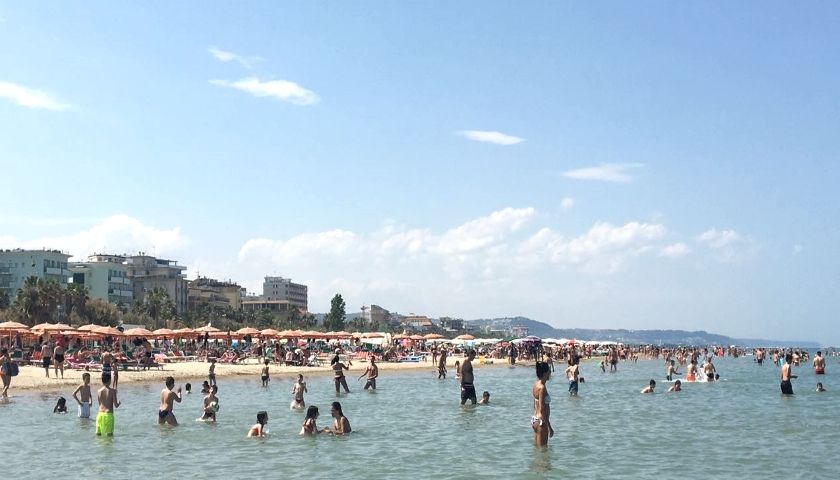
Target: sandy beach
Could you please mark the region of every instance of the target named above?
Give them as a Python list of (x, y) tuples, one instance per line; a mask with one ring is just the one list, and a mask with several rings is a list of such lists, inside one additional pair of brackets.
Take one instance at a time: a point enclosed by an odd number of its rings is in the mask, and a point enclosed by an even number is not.
[[(200, 389), (200, 381), (207, 378), (209, 363), (204, 362), (163, 363), (160, 369), (154, 368), (145, 371), (123, 370), (119, 371), (119, 385), (138, 383), (161, 383), (167, 376), (173, 376), (179, 384), (185, 382), (199, 383), (193, 388)], [(41, 366), (26, 365), (20, 367), (20, 374), (12, 379), (10, 391), (21, 390), (51, 390), (73, 388), (81, 383), (83, 370), (65, 368), (63, 379), (56, 379), (54, 369), (50, 367), (50, 377), (46, 378), (44, 370)], [(283, 366), (272, 364), (270, 368), (270, 375), (274, 378), (293, 378), (301, 372), (306, 376), (333, 374), (328, 361), (324, 359), (323, 366), (315, 367)], [(234, 365), (217, 363), (215, 370), (217, 378), (244, 376), (259, 378), (262, 365), (252, 360), (247, 363)], [(435, 370), (430, 360), (425, 362), (403, 362), (397, 363), (377, 362), (381, 373), (386, 372), (426, 369), (430, 371)], [(368, 361), (354, 361), (348, 373), (347, 377), (360, 376), (364, 370)], [(474, 368), (508, 365), (505, 359), (492, 359), (493, 363), (481, 364), (477, 358), (474, 362)], [(455, 361), (463, 361), (463, 357), (455, 357), (447, 358), (448, 376), (455, 377), (454, 365)], [(91, 371), (92, 385), (99, 385), (99, 371)], [(343, 358), (343, 362), (347, 363), (347, 359)]]

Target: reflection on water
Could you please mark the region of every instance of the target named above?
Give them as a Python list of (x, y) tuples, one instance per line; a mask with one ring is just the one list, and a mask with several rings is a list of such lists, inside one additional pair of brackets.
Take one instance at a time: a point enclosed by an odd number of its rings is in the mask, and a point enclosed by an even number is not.
[[(709, 384), (683, 384), (683, 392), (666, 394), (668, 384), (663, 379), (652, 396), (637, 393), (651, 379), (664, 378), (664, 362), (650, 361), (619, 365), (619, 373), (603, 373), (592, 363), (582, 365), (587, 381), (580, 385), (580, 397), (568, 397), (566, 380), (558, 373), (547, 383), (553, 398), (551, 419), (556, 433), (546, 448), (535, 448), (531, 426), (533, 367), (493, 368), (476, 367), (476, 389), (490, 391), (491, 405), (459, 406), (460, 390), (456, 379), (438, 380), (432, 370), (417, 372), (382, 372), (376, 392), (364, 392), (360, 386), (338, 398), (355, 431), (345, 438), (298, 436), (304, 412), (289, 410), (293, 377), (273, 376), (269, 388), (261, 388), (258, 378), (220, 378), (218, 424), (195, 422), (201, 413), (203, 396), (196, 391), (174, 407), (179, 427), (156, 425), (161, 385), (125, 386), (119, 389), (122, 406), (115, 411), (115, 438), (95, 438), (93, 420), (77, 420), (74, 405), (68, 415), (51, 414), (58, 395), (70, 399), (73, 388), (46, 392), (14, 392), (10, 403), (0, 407), (0, 451), (5, 465), (13, 466), (14, 478), (44, 478), (35, 473), (54, 470), (54, 458), (38, 455), (34, 451), (61, 452), (61, 458), (79, 465), (81, 478), (156, 478), (164, 471), (177, 471), (182, 478), (220, 478), (226, 472), (250, 469), (255, 463), (268, 472), (342, 472), (346, 478), (516, 478), (529, 477), (634, 478), (673, 475), (676, 462), (681, 478), (798, 476), (834, 478), (833, 449), (840, 441), (836, 412), (840, 393), (840, 367), (833, 358), (822, 380), (829, 392), (813, 393), (817, 378), (806, 368), (795, 369), (800, 378), (794, 381), (795, 397), (780, 397), (777, 367), (755, 365), (750, 358), (716, 360), (715, 364), (726, 381)], [(319, 428), (330, 425), (329, 404), (336, 399), (332, 377), (311, 377), (305, 404), (320, 406)], [(269, 436), (263, 439), (244, 438), (259, 409), (269, 411)], [(789, 445), (808, 445), (791, 456), (786, 452)], [(702, 439), (702, 449), (689, 446)]]

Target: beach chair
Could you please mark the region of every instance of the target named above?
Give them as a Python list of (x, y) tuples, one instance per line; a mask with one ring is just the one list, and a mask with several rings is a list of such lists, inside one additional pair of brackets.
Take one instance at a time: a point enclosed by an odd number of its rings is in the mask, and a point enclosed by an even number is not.
[(306, 366), (311, 367), (318, 367), (323, 366), (323, 364), (318, 355), (313, 353), (307, 360), (306, 365)]

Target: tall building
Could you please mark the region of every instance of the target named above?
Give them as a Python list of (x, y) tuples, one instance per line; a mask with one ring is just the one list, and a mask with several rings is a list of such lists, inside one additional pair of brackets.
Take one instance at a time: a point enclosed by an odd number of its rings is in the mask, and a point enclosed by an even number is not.
[(187, 282), (188, 290), (187, 296), (188, 308), (191, 311), (195, 311), (206, 305), (222, 308), (230, 307), (235, 310), (239, 310), (242, 306), (242, 287), (235, 283), (221, 281), (204, 277), (201, 277)]
[(99, 299), (128, 308), (133, 303), (134, 295), (132, 283), (128, 275), (128, 269), (125, 256), (102, 254), (95, 254), (88, 257), (87, 262), (74, 262), (70, 264), (70, 269), (73, 283), (86, 285), (91, 299)]
[(133, 288), (135, 301), (143, 302), (146, 294), (156, 288), (165, 288), (179, 315), (187, 310), (187, 284), (184, 273), (187, 267), (177, 265), (177, 261), (161, 259), (145, 255), (141, 251), (140, 255), (130, 256), (125, 260), (128, 268), (128, 274)]
[(302, 309), (308, 311), (308, 286), (294, 283), (290, 280), (282, 277), (266, 276), (263, 285), (263, 296), (262, 300), (270, 302), (273, 301), (287, 301), (291, 305)]
[(23, 285), (26, 278), (32, 276), (45, 280), (51, 280), (57, 282), (62, 288), (66, 288), (71, 273), (68, 267), (69, 255), (57, 250), (33, 250), (14, 249), (10, 250), (0, 250), (0, 292), (5, 292), (11, 300), (15, 299), (18, 291)]

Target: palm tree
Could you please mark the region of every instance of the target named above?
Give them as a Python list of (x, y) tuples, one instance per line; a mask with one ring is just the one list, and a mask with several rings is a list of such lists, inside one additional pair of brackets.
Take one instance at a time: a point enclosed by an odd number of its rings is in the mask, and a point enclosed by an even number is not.
[(65, 307), (68, 317), (71, 313), (75, 312), (78, 317), (85, 318), (87, 315), (87, 303), (89, 299), (89, 293), (88, 289), (85, 285), (72, 283), (73, 284), (69, 284), (65, 292)]
[(40, 300), (39, 279), (33, 275), (25, 279), (22, 287), (18, 292), (15, 302), (15, 307), (21, 312), (24, 322), (30, 326), (35, 325), (40, 317)]

